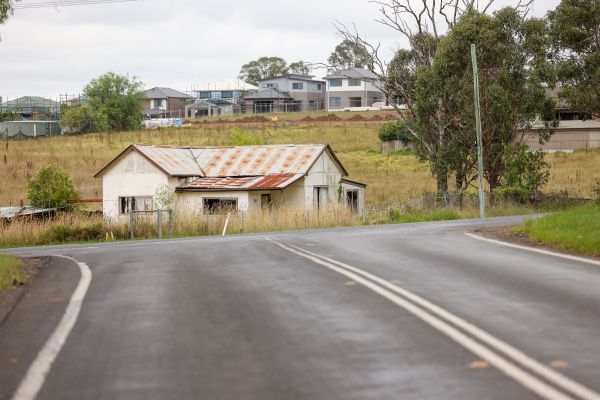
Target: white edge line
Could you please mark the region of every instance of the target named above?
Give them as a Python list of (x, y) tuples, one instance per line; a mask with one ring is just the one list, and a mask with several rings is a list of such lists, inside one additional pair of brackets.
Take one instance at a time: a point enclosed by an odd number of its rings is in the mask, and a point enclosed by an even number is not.
[(528, 246), (519, 245), (498, 240), (484, 237), (470, 232), (465, 232), (465, 235), (474, 239), (487, 242), (492, 243), (503, 246), (508, 247), (524, 250), (541, 254), (557, 257), (574, 261), (581, 262), (593, 265), (600, 266), (600, 261), (588, 258), (566, 254), (532, 247)]
[(296, 246), (290, 245), (296, 249), (356, 273), (374, 281), (387, 288), (407, 298), (415, 303), (445, 320), (450, 322), (462, 329), (516, 361), (547, 379), (576, 395), (588, 400), (600, 400), (600, 395), (575, 381), (542, 364), (526, 354), (495, 337), (473, 324), (468, 322), (421, 297), (381, 278), (362, 270), (336, 260), (309, 251)]
[(64, 258), (74, 262), (79, 266), (81, 276), (78, 284), (70, 299), (66, 309), (59, 323), (33, 361), (19, 385), (13, 396), (12, 400), (31, 400), (35, 399), (43, 385), (46, 377), (53, 363), (61, 350), (74, 326), (80, 312), (82, 303), (90, 284), (92, 276), (91, 270), (86, 264), (65, 256), (56, 256), (54, 257)]
[(550, 400), (564, 400), (572, 398), (540, 380), (494, 352), (488, 348), (480, 344), (446, 322), (404, 299), (398, 295), (354, 273), (321, 259), (288, 247), (276, 241), (272, 242), (288, 251), (308, 259), (344, 275), (366, 287), (404, 309), (413, 315), (452, 339), (459, 344), (488, 362), (502, 372), (541, 397)]

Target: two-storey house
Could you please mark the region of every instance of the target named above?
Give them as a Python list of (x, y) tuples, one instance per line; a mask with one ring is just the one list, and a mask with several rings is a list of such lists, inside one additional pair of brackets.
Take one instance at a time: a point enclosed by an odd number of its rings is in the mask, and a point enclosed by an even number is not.
[(355, 68), (351, 68), (328, 75), (324, 78), (327, 83), (327, 110), (337, 110), (349, 108), (371, 107), (376, 103), (380, 103), (385, 101), (385, 97), (382, 91), (378, 87), (380, 84), (377, 76), (367, 69)]

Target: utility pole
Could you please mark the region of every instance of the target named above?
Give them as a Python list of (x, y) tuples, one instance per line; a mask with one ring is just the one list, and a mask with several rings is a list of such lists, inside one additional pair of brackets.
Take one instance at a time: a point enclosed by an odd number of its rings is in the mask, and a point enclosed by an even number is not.
[(478, 171), (479, 193), (480, 218), (485, 218), (485, 197), (483, 185), (483, 158), (482, 135), (482, 131), (480, 111), (480, 100), (479, 85), (477, 61), (475, 44), (471, 44), (471, 53), (473, 73), (474, 89), (474, 95), (475, 113), (476, 123), (477, 145)]

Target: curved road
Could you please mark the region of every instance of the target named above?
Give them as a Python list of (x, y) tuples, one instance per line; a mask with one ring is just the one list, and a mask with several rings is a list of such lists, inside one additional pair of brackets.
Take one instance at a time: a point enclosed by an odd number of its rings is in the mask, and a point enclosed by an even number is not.
[[(600, 266), (478, 241), (464, 234), (470, 230), (516, 224), (520, 218), (501, 218), (481, 221), (473, 220), (207, 238), (113, 243), (10, 250), (5, 252), (26, 256), (67, 255), (88, 265), (93, 275), (76, 323), (45, 378), (37, 399), (430, 399), (600, 399)], [(6, 357), (6, 341), (39, 350), (50, 333), (37, 329), (31, 317), (28, 326), (7, 330), (0, 337), (0, 357)], [(15, 391), (38, 350), (19, 354), (22, 370), (14, 369), (10, 376), (7, 360), (0, 360), (4, 396)], [(3, 325), (18, 317), (22, 300)], [(59, 319), (39, 312), (38, 320)]]

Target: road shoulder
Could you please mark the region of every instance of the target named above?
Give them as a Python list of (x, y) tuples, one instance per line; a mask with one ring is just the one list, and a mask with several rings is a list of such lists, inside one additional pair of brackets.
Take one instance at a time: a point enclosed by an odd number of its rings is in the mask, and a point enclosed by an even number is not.
[(473, 230), (470, 232), (482, 237), (534, 249), (541, 250), (566, 255), (579, 257), (596, 261), (600, 261), (600, 257), (595, 257), (588, 254), (553, 247), (541, 242), (536, 241), (524, 234), (513, 232), (513, 227), (504, 227), (500, 228)]
[(2, 307), (0, 311), (4, 313), (0, 323), (0, 400), (10, 398), (22, 378), (40, 350), (59, 322), (80, 279), (80, 273), (78, 265), (73, 261), (58, 257), (45, 257), (47, 258), (26, 259), (27, 272), (35, 275), (28, 284), (16, 288), (2, 296)]

